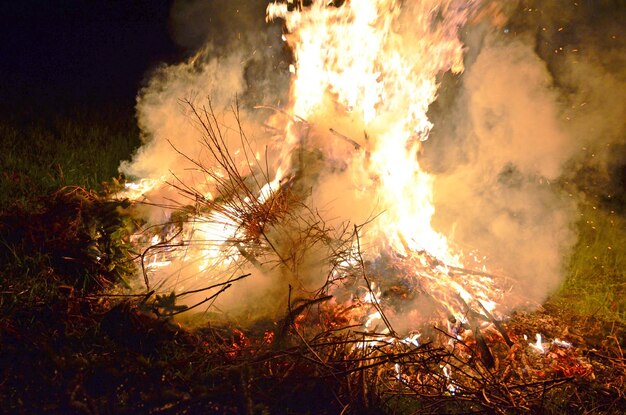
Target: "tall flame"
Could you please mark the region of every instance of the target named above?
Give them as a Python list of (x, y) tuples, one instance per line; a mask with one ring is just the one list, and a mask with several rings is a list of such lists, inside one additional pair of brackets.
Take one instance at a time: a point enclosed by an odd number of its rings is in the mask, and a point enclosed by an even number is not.
[[(271, 3), (267, 9), (268, 19), (283, 18), (288, 33), (283, 37), (295, 55), (294, 74), (291, 90), (291, 113), (308, 120), (349, 118), (350, 130), (360, 135), (365, 132), (363, 139), (353, 138), (366, 150), (351, 160), (355, 191), (365, 192), (383, 213), (369, 229), (366, 239), (404, 254), (408, 250), (424, 250), (451, 263), (458, 262), (451, 253), (445, 237), (432, 229), (431, 220), (434, 213), (431, 176), (421, 169), (418, 160), (423, 141), (427, 139), (432, 126), (427, 116), (428, 107), (437, 98), (437, 76), (449, 70), (457, 73), (463, 70), (463, 47), (457, 32), (479, 1), (422, 1), (401, 5), (397, 0), (348, 0), (338, 8), (326, 1), (316, 0), (308, 7), (294, 10), (286, 3)], [(291, 134), (284, 152), (289, 153), (298, 143), (298, 136)], [(287, 171), (289, 167), (283, 165), (280, 171)]]

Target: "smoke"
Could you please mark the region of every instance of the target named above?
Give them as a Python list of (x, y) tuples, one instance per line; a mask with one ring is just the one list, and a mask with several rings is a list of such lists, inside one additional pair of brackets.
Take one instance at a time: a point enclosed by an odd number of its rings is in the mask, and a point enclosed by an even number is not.
[[(234, 154), (241, 145), (237, 123), (242, 122), (243, 129), (250, 135), (249, 139), (258, 145), (250, 151), (264, 151), (267, 141), (262, 123), (267, 114), (252, 109), (252, 105), (278, 105), (284, 98), (288, 85), (287, 58), (280, 42), (280, 28), (275, 25), (268, 26), (264, 21), (263, 11), (257, 11), (259, 3), (182, 1), (174, 2), (171, 24), (173, 35), (180, 44), (192, 50), (191, 56), (182, 63), (158, 67), (150, 73), (137, 98), (137, 117), (143, 143), (130, 162), (123, 162), (119, 170), (133, 179), (157, 179), (184, 183), (201, 191), (209, 192), (213, 187), (192, 160), (201, 162), (208, 171), (215, 168), (215, 161), (207, 155), (206, 146), (202, 141), (203, 135), (197, 112), (202, 116), (209, 112), (216, 116), (229, 151)], [(173, 200), (180, 203), (186, 202), (174, 189), (166, 187), (150, 194), (150, 203), (162, 203)], [(148, 212), (153, 220), (162, 219), (169, 214), (151, 208)], [(251, 10), (259, 12), (261, 17), (251, 14)], [(242, 155), (234, 161), (241, 162)]]
[[(255, 110), (254, 105), (279, 106), (285, 99), (289, 81), (288, 54), (283, 48), (280, 25), (265, 23), (265, 1), (216, 1), (176, 0), (173, 5), (171, 16), (171, 32), (175, 40), (189, 52), (189, 59), (178, 64), (161, 66), (152, 71), (138, 94), (136, 110), (143, 143), (130, 162), (123, 162), (119, 170), (133, 180), (155, 181), (156, 187), (147, 186), (141, 200), (147, 203), (136, 208), (150, 225), (166, 224), (178, 220), (172, 217), (172, 209), (158, 206), (176, 206), (183, 211), (197, 202), (176, 187), (192, 188), (200, 194), (218, 197), (216, 180), (206, 173), (225, 174), (217, 159), (208, 151), (206, 126), (212, 123), (224, 145), (223, 151), (231, 156), (232, 163), (243, 178), (251, 173), (272, 175), (264, 166), (248, 162), (260, 154), (271, 154), (278, 143), (263, 125), (268, 116), (267, 110)], [(254, 277), (239, 281), (219, 297), (218, 307), (232, 318), (241, 318), (244, 313), (254, 314), (258, 318), (284, 310), (292, 276), (281, 279), (287, 272), (269, 264), (266, 272), (251, 265), (214, 267), (198, 273), (202, 258), (192, 260), (184, 256), (161, 268), (153, 283), (164, 289), (182, 290), (202, 287), (250, 272), (254, 273)], [(278, 237), (288, 238), (296, 230), (283, 229), (279, 232), (268, 231), (278, 250), (283, 249)], [(189, 225), (192, 239), (202, 235), (204, 223)], [(185, 297), (185, 302), (190, 305), (204, 300), (206, 292)], [(316, 253), (311, 253), (305, 260), (313, 263)], [(241, 138), (239, 124), (247, 136)], [(242, 151), (242, 142), (248, 142), (249, 146)]]
[[(564, 262), (575, 240), (576, 200), (563, 182), (577, 179), (581, 170), (590, 166), (609, 182), (607, 192), (618, 193), (608, 174), (624, 164), (624, 140), (626, 114), (623, 39), (613, 37), (619, 26), (610, 17), (611, 4), (600, 10), (602, 25), (592, 24), (593, 6), (588, 3), (576, 10), (567, 2), (490, 2), (484, 9), (486, 15), (463, 30), (466, 45), (465, 72), (460, 75), (443, 74), (438, 101), (432, 104), (429, 116), (435, 126), (420, 161), (434, 177), (436, 212), (433, 225), (465, 253), (467, 259), (475, 256), (497, 274), (506, 275), (517, 281), (516, 288), (527, 299), (540, 302), (561, 282)], [(289, 55), (280, 39), (281, 27), (264, 23), (265, 1), (223, 1), (177, 0), (172, 9), (172, 34), (179, 44), (194, 51), (186, 62), (156, 69), (137, 96), (137, 115), (144, 143), (131, 162), (124, 163), (120, 170), (131, 177), (182, 182), (191, 187), (210, 193), (215, 187), (189, 158), (201, 161), (208, 170), (217, 167), (207, 153), (193, 108), (202, 109), (208, 98), (224, 131), (227, 148), (234, 156), (241, 143), (236, 126), (239, 120), (259, 153), (280, 151), (280, 142), (262, 127), (269, 114), (251, 108), (259, 103), (279, 107), (287, 100)], [(346, 220), (362, 224), (378, 212), (375, 200), (362, 193), (351, 191), (360, 163), (345, 163), (345, 158), (362, 157), (340, 133), (329, 138), (329, 127), (364, 144), (365, 140), (346, 118), (316, 120), (308, 134), (310, 142), (319, 142), (324, 161), (314, 153), (305, 155), (308, 181), (300, 186), (310, 186), (309, 208), (296, 218), (268, 229), (267, 236), (284, 266), (258, 267), (251, 263), (237, 269), (238, 273), (252, 272), (253, 277), (240, 281), (218, 298), (221, 312), (249, 321), (284, 311), (290, 285), (296, 296), (306, 296), (324, 283), (332, 266), (328, 259), (339, 248), (320, 235), (317, 243), (297, 253), (301, 227), (324, 216), (324, 223), (340, 230)], [(165, 186), (147, 195), (151, 203), (189, 203), (176, 189)], [(145, 211), (151, 222), (168, 220), (170, 211), (151, 209)], [(171, 268), (178, 281), (190, 281), (198, 276)], [(240, 102), (238, 119), (231, 107), (236, 97)], [(415, 314), (416, 308), (407, 307), (405, 315)], [(291, 266), (285, 266), (284, 258), (291, 258)], [(415, 303), (419, 310), (429, 306)], [(243, 162), (241, 154), (234, 162)]]
[[(617, 186), (611, 185), (611, 173), (624, 166), (624, 147), (626, 107), (623, 97), (626, 91), (623, 48), (615, 40), (616, 22), (607, 17), (609, 10), (584, 10), (567, 2), (519, 2), (517, 8), (511, 8), (508, 22), (497, 30), (480, 25), (468, 28), (465, 35), (469, 50), (466, 59), (466, 72), (460, 77), (444, 77), (439, 102), (430, 109), (435, 128), (425, 152), (428, 168), (436, 174), (435, 197), (437, 208), (435, 226), (453, 239), (467, 253), (489, 257), (484, 260), (491, 269), (515, 278), (517, 291), (533, 301), (541, 301), (555, 289), (562, 280), (564, 266), (576, 237), (577, 204), (582, 196), (575, 189), (583, 187), (581, 176), (590, 172), (604, 179), (604, 188), (591, 190), (615, 195)], [(604, 15), (603, 26), (590, 23), (599, 14)]]
[[(280, 24), (266, 22), (265, 11), (268, 2), (264, 0), (176, 0), (172, 6), (171, 17), (171, 30), (174, 40), (187, 50), (200, 51), (199, 55), (205, 58), (218, 56), (227, 57), (240, 55), (239, 65), (221, 67), (221, 71), (230, 71), (241, 74), (245, 81), (245, 86), (243, 99), (245, 104), (256, 105), (272, 105), (282, 101), (288, 87), (289, 78), (287, 70), (290, 59), (289, 52), (285, 49), (281, 37), (282, 29)], [(208, 92), (205, 85), (204, 95)]]
[[(455, 147), (455, 151), (462, 149), (463, 158), (462, 163), (447, 156), (445, 169), (436, 179), (435, 198), (437, 206), (437, 220), (460, 246), (487, 254), (502, 271), (520, 282), (517, 286), (534, 299), (541, 299), (555, 287), (560, 279), (563, 254), (573, 241), (570, 227), (573, 209), (562, 198), (551, 183), (557, 179), (576, 146), (558, 120), (559, 111), (556, 92), (551, 88), (551, 78), (543, 62), (535, 55), (530, 47), (519, 41), (503, 43), (488, 38), (477, 57), (464, 76), (462, 92), (454, 113), (456, 130), (445, 145)], [(438, 143), (438, 149), (445, 151), (444, 143)]]
[(209, 43), (219, 48), (224, 49), (230, 47), (239, 39), (250, 34), (261, 35), (268, 29), (265, 19), (265, 9), (268, 3), (264, 0), (214, 0), (210, 1), (196, 0), (177, 0), (173, 3), (170, 17), (172, 36), (179, 45), (191, 50), (201, 49)]
[[(547, 63), (557, 86), (562, 93), (564, 115), (569, 132), (580, 140), (582, 149), (575, 161), (579, 165), (593, 166), (603, 173), (626, 162), (625, 142), (626, 124), (625, 120), (626, 103), (623, 97), (626, 90), (626, 40), (623, 35), (623, 22), (626, 17), (626, 3), (620, 1), (603, 0), (584, 2), (575, 7), (560, 1), (541, 16), (536, 16), (536, 24), (541, 26), (536, 35), (536, 51)], [(603, 189), (615, 191), (619, 189)]]

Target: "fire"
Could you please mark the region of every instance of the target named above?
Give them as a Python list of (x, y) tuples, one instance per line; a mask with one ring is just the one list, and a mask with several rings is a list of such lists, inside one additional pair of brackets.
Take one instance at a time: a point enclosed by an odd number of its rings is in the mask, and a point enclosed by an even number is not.
[[(313, 123), (326, 124), (328, 120), (348, 120), (342, 123), (352, 141), (357, 143), (360, 152), (350, 158), (347, 169), (351, 174), (352, 187), (357, 199), (374, 200), (380, 215), (366, 227), (362, 237), (371, 257), (384, 252), (393, 252), (408, 258), (424, 251), (439, 260), (437, 266), (429, 268), (424, 277), (432, 291), (453, 292), (469, 303), (476, 294), (492, 310), (494, 305), (490, 296), (496, 294), (488, 283), (466, 287), (449, 277), (448, 265), (461, 266), (461, 256), (452, 250), (446, 237), (432, 228), (431, 221), (435, 211), (432, 198), (433, 178), (419, 166), (419, 155), (432, 127), (427, 115), (428, 107), (437, 97), (437, 76), (449, 70), (459, 74), (463, 69), (463, 45), (459, 39), (458, 30), (478, 7), (479, 1), (426, 1), (408, 5), (392, 0), (346, 1), (341, 7), (328, 6), (328, 2), (314, 1), (309, 7), (292, 10), (286, 3), (272, 3), (267, 7), (268, 19), (283, 18), (288, 33), (283, 37), (293, 52), (295, 60), (289, 112)], [(289, 154), (301, 143), (293, 125), (286, 125), (288, 144), (284, 151)], [(280, 171), (290, 171), (290, 158), (283, 157)], [(440, 298), (454, 314), (459, 314), (448, 298)], [(411, 19), (409, 28), (405, 28), (407, 16)], [(423, 257), (418, 261), (429, 262)]]
[[(479, 0), (426, 0), (415, 2), (396, 0), (311, 1), (272, 2), (267, 8), (267, 19), (283, 21), (283, 42), (291, 52), (289, 101), (277, 109), (258, 102), (260, 112), (273, 110), (262, 123), (273, 135), (258, 147), (245, 136), (236, 106), (234, 128), (221, 120), (209, 101), (209, 110), (189, 105), (210, 162), (204, 165), (201, 158), (174, 148), (191, 166), (192, 180), (176, 174), (129, 185), (125, 196), (157, 206), (173, 199), (165, 225), (137, 234), (148, 297), (155, 291), (169, 294), (157, 296), (156, 309), (168, 318), (180, 312), (175, 300), (199, 311), (211, 310), (241, 326), (268, 327), (262, 341), (280, 347), (293, 332), (322, 364), (314, 342), (323, 349), (341, 350), (360, 366), (388, 375), (402, 391), (442, 391), (447, 396), (483, 396), (490, 406), (491, 391), (510, 390), (494, 376), (499, 371), (508, 383), (509, 370), (518, 379), (544, 378), (544, 367), (529, 368), (528, 357), (539, 363), (551, 361), (563, 373), (591, 374), (590, 369), (565, 351), (573, 345), (555, 338), (550, 344), (538, 333), (533, 342), (519, 340), (500, 323), (506, 293), (503, 279), (494, 277), (483, 265), (475, 269), (482, 252), (464, 256), (451, 238), (433, 228), (435, 178), (419, 164), (433, 125), (428, 117), (429, 106), (437, 99), (440, 78), (445, 72), (462, 73), (464, 48), (458, 32), (466, 23), (486, 12)], [(233, 358), (252, 343), (238, 331), (228, 355)], [(522, 362), (500, 371), (503, 359)], [(501, 339), (492, 350), (486, 343)]]
[[(478, 8), (480, 1), (432, 0), (409, 3), (392, 0), (352, 0), (337, 6), (326, 1), (314, 0), (308, 7), (292, 3), (270, 3), (267, 8), (267, 20), (283, 19), (285, 30), (283, 39), (293, 53), (290, 99), (286, 107), (268, 119), (266, 124), (283, 133), (283, 140), (273, 160), (265, 160), (248, 145), (233, 151), (234, 157), (223, 153), (225, 144), (218, 126), (209, 125), (210, 143), (220, 151), (210, 150), (222, 168), (209, 173), (213, 181), (227, 187), (228, 194), (241, 193), (229, 201), (213, 197), (210, 185), (203, 192), (192, 194), (186, 185), (170, 185), (202, 205), (191, 219), (177, 225), (174, 221), (155, 246), (160, 247), (147, 255), (147, 273), (158, 274), (155, 285), (171, 287), (180, 292), (210, 281), (223, 281), (245, 272), (270, 272), (262, 261), (264, 253), (271, 251), (284, 266), (288, 281), (295, 283), (299, 276), (296, 261), (314, 263), (302, 253), (293, 253), (304, 240), (293, 235), (301, 228), (299, 224), (280, 225), (277, 221), (287, 215), (281, 210), (281, 188), (309, 176), (331, 181), (340, 177), (346, 188), (347, 204), (368, 212), (367, 224), (358, 229), (358, 246), (353, 246), (351, 258), (338, 259), (330, 275), (339, 279), (346, 270), (378, 261), (381, 256), (393, 257), (405, 263), (392, 271), (402, 275), (410, 291), (419, 291), (438, 304), (439, 312), (463, 321), (468, 309), (493, 311), (502, 294), (488, 277), (473, 273), (468, 279), (459, 254), (445, 236), (433, 229), (431, 223), (435, 210), (433, 202), (433, 177), (421, 168), (419, 158), (432, 127), (427, 115), (428, 107), (437, 97), (438, 77), (448, 71), (459, 73), (463, 70), (463, 47), (458, 32)], [(361, 321), (365, 329), (373, 332), (382, 319), (381, 292), (368, 282), (367, 292), (360, 302), (373, 308)], [(304, 202), (318, 215), (334, 216), (337, 212), (315, 200), (323, 191), (314, 189)], [(312, 168), (295, 156), (302, 149), (320, 152), (322, 161)], [(255, 173), (253, 163), (273, 166), (262, 174)], [(356, 224), (365, 218), (354, 215), (340, 218)], [(141, 186), (137, 185), (126, 193), (135, 197), (141, 193)], [(242, 178), (247, 173), (257, 185), (249, 187)], [(317, 256), (328, 256), (315, 246), (312, 250)], [(155, 189), (156, 183), (145, 182), (146, 190)], [(375, 277), (383, 280), (387, 271), (381, 270)], [(410, 344), (417, 344), (417, 337), (408, 337)], [(242, 169), (234, 160), (248, 164)], [(324, 239), (318, 236), (313, 245)]]

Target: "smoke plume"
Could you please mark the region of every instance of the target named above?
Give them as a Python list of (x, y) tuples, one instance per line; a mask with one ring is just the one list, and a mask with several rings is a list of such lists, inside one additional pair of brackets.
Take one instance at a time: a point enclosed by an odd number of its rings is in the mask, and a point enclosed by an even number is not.
[[(436, 224), (467, 252), (475, 249), (479, 255), (486, 255), (491, 269), (500, 269), (518, 281), (517, 288), (534, 301), (540, 301), (550, 294), (562, 279), (564, 265), (575, 238), (576, 205), (582, 195), (577, 193), (572, 183), (580, 183), (581, 172), (593, 172), (604, 179), (606, 188), (594, 189), (620, 198), (618, 189), (611, 182), (616, 169), (623, 169), (626, 107), (622, 98), (626, 90), (623, 47), (616, 39), (617, 28), (608, 15), (613, 9), (590, 3), (578, 7), (567, 2), (519, 2), (499, 30), (477, 26), (468, 28), (466, 34), (469, 50), (466, 60), (466, 72), (460, 78), (444, 77), (440, 100), (431, 110), (435, 128), (425, 152), (429, 167), (436, 173), (435, 197), (437, 206)], [(604, 24), (593, 22), (600, 15)]]

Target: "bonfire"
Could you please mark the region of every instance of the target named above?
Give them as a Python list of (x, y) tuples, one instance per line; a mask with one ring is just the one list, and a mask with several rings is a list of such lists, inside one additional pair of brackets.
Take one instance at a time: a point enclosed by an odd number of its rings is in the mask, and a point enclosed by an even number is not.
[[(267, 19), (283, 21), (285, 44), (293, 54), (289, 103), (279, 107), (258, 103), (254, 110), (265, 116), (264, 129), (249, 138), (236, 97), (229, 109), (216, 108), (210, 98), (202, 104), (192, 100), (182, 102), (205, 150), (199, 155), (189, 154), (172, 142), (170, 150), (185, 161), (192, 173), (171, 171), (170, 177), (131, 182), (119, 196), (132, 199), (137, 212), (159, 209), (166, 221), (145, 220), (145, 226), (132, 237), (143, 278), (134, 288), (144, 310), (214, 331), (223, 341), (207, 346), (206, 354), (220, 356), (233, 365), (253, 365), (257, 377), (287, 383), (295, 371), (322, 382), (337, 383), (336, 403), (343, 408), (368, 408), (374, 399), (410, 398), (419, 401), (423, 411), (449, 410), (506, 412), (539, 409), (547, 393), (575, 378), (593, 378), (593, 367), (570, 342), (507, 323), (514, 307), (531, 303), (516, 290), (516, 280), (459, 249), (451, 238), (433, 229), (433, 177), (419, 165), (432, 125), (426, 113), (435, 100), (442, 73), (462, 73), (464, 50), (458, 31), (469, 21), (481, 18), (480, 1), (423, 1), (412, 4), (391, 0), (271, 3), (267, 9)], [(411, 38), (397, 30), (402, 8), (410, 8), (413, 17)]]

